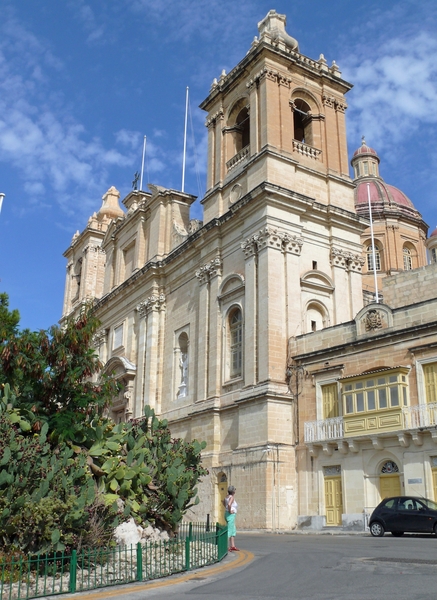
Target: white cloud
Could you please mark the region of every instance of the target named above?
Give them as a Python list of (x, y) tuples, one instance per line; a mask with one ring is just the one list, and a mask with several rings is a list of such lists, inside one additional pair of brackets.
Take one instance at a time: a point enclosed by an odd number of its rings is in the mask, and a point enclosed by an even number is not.
[[(437, 37), (428, 31), (422, 31), (420, 17), (415, 25), (409, 20), (407, 32), (403, 13), (395, 16), (399, 19), (397, 34), (387, 34), (381, 39), (373, 36), (363, 43), (363, 39), (356, 40), (357, 44), (350, 54), (342, 59), (340, 64), (344, 78), (354, 83), (354, 89), (349, 93), (348, 129), (350, 138), (356, 146), (361, 134), (365, 134), (368, 142), (373, 146), (381, 150), (403, 140), (413, 139), (419, 129), (428, 126), (428, 134), (434, 129), (437, 122), (437, 62), (434, 58), (437, 54)], [(391, 22), (390, 29), (396, 29), (396, 23)], [(383, 14), (381, 20), (387, 20), (387, 14)]]
[[(25, 190), (31, 193), (33, 202), (52, 190), (56, 195), (57, 202), (69, 213), (72, 209), (69, 196), (84, 197), (101, 196), (102, 183), (106, 180), (108, 168), (133, 166), (135, 162), (134, 141), (140, 137), (134, 132), (125, 132), (124, 140), (130, 139), (130, 146), (126, 152), (118, 148), (107, 148), (100, 139), (90, 137), (83, 125), (74, 119), (57, 91), (53, 93), (50, 85), (53, 67), (60, 71), (64, 66), (52, 53), (50, 48), (23, 27), (13, 16), (9, 16), (0, 28), (0, 160), (16, 169)], [(88, 202), (82, 202), (81, 207), (85, 213), (89, 212)], [(121, 132), (115, 140), (121, 142), (124, 136)]]

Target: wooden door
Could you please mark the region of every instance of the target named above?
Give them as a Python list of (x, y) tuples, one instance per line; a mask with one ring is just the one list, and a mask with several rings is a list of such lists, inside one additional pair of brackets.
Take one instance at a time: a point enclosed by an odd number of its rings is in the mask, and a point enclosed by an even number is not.
[(323, 419), (333, 418), (339, 416), (338, 393), (337, 384), (331, 384), (322, 386), (323, 413)]
[(398, 474), (394, 474), (390, 475), (382, 475), (380, 478), (380, 488), (381, 500), (389, 497), (400, 496), (401, 494), (400, 478)]
[(218, 523), (223, 525), (226, 524), (225, 518), (224, 513), (225, 515), (225, 510), (223, 504), (224, 499), (227, 495), (227, 491), (228, 485), (226, 475), (222, 474), (218, 476), (218, 495), (217, 493), (218, 501), (217, 513), (218, 517)]
[(342, 525), (343, 502), (342, 501), (342, 489), (341, 476), (325, 477), (325, 498), (326, 520), (326, 526), (338, 526)]

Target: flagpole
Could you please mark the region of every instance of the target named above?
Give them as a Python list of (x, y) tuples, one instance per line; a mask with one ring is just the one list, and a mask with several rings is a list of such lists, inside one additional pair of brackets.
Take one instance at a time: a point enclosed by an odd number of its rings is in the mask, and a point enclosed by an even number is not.
[(186, 105), (185, 112), (184, 135), (184, 140), (183, 155), (182, 178), (182, 186), (181, 191), (184, 192), (185, 180), (185, 172), (186, 154), (187, 132), (188, 109), (189, 89), (187, 85), (186, 92)]
[(141, 170), (140, 187), (141, 192), (143, 189), (143, 180), (144, 168), (144, 164), (146, 148), (146, 135), (144, 135), (143, 145), (142, 162)]
[(372, 258), (374, 277), (375, 291), (376, 299), (376, 303), (379, 303), (378, 283), (377, 279), (376, 264), (375, 247), (374, 238), (373, 225), (372, 214), (370, 194), (370, 185), (371, 184), (367, 183), (367, 190), (368, 200), (369, 212), (370, 226), (371, 234), (372, 254)]

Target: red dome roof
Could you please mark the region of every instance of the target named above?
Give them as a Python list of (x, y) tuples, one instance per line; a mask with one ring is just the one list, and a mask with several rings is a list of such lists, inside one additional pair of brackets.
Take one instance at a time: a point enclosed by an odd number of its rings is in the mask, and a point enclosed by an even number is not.
[(437, 237), (437, 226), (432, 233), (431, 233), (429, 237), (431, 238), (432, 237)]
[(372, 154), (376, 156), (377, 158), (377, 152), (373, 149), (366, 145), (364, 141), (363, 141), (362, 145), (354, 152), (353, 157), (355, 157), (364, 154)]
[(358, 182), (355, 192), (355, 205), (357, 209), (360, 207), (368, 206), (368, 198), (367, 185), (369, 183), (371, 204), (390, 205), (394, 205), (407, 208), (417, 212), (412, 202), (402, 191), (395, 187), (386, 183), (379, 178), (377, 179), (365, 179)]

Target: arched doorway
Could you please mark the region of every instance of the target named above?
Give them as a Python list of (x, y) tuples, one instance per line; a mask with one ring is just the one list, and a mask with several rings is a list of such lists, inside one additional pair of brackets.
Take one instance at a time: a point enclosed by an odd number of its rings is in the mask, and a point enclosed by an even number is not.
[(217, 485), (218, 489), (217, 498), (217, 520), (220, 524), (224, 525), (226, 523), (224, 513), (223, 501), (227, 494), (227, 490), (228, 486), (227, 477), (225, 473), (219, 473), (217, 477)]
[(388, 460), (383, 463), (380, 472), (379, 483), (381, 500), (390, 497), (401, 495), (401, 488), (399, 470), (398, 466), (394, 461)]

